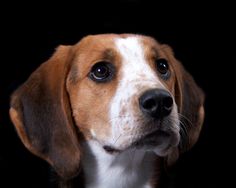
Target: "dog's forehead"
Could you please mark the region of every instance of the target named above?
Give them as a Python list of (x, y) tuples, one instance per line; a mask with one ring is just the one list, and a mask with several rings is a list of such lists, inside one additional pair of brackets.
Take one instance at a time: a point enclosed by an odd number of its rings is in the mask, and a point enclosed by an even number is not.
[(132, 61), (132, 59), (139, 58), (143, 56), (143, 50), (141, 42), (140, 44), (140, 39), (136, 37), (129, 37), (127, 38), (116, 38), (115, 40), (115, 44), (120, 53), (126, 61)]
[[(84, 38), (77, 44), (75, 49), (76, 55), (74, 59), (76, 63), (77, 68), (79, 71), (82, 78), (85, 75), (90, 71), (92, 66), (96, 63), (100, 61), (105, 61), (110, 62), (115, 65), (118, 71), (126, 64), (130, 65), (127, 69), (131, 70), (135, 67), (139, 68), (138, 73), (144, 72), (139, 69), (145, 64), (145, 66), (151, 62), (155, 56), (156, 52), (161, 53), (160, 46), (158, 42), (152, 38), (147, 36), (130, 34), (123, 34), (119, 35), (115, 34), (102, 34), (100, 35), (94, 35), (88, 36)], [(142, 66), (137, 66), (141, 64)]]
[(103, 34), (99, 35), (91, 35), (86, 37), (81, 40), (78, 44), (80, 48), (80, 51), (85, 52), (87, 51), (96, 53), (100, 54), (105, 52), (103, 51), (108, 51), (108, 50), (117, 52), (117, 48), (122, 47), (126, 48), (130, 53), (135, 53), (136, 50), (137, 52), (137, 47), (142, 48), (146, 51), (153, 48), (158, 48), (159, 44), (156, 40), (150, 37), (142, 35), (126, 34), (119, 34), (121, 35), (113, 34)]

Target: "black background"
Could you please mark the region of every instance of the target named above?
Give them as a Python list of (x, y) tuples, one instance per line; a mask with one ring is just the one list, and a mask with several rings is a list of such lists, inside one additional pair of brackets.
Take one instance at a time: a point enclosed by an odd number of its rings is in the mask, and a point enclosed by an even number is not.
[(79, 3), (75, 4), (58, 2), (54, 4), (33, 2), (24, 4), (11, 2), (2, 6), (1, 27), (0, 96), (0, 187), (12, 187), (16, 185), (20, 187), (48, 187), (50, 177), (47, 164), (31, 154), (24, 148), (17, 136), (8, 116), (9, 102), (9, 96), (20, 84), (24, 82), (33, 70), (50, 57), (56, 47), (60, 44), (74, 44), (87, 34), (108, 33), (135, 33), (153, 36), (162, 43), (166, 43), (173, 47), (176, 56), (193, 76), (198, 84), (202, 87), (206, 95), (206, 118), (199, 141), (195, 147), (181, 157), (170, 174), (172, 186), (182, 188), (229, 187), (235, 176), (234, 159), (233, 155), (235, 148), (235, 105), (236, 71), (235, 34), (233, 26), (236, 22), (233, 15), (232, 5), (217, 3), (216, 2), (207, 4), (202, 2), (177, 4), (166, 1), (166, 3), (134, 0), (104, 1), (95, 2), (90, 0), (85, 3)]

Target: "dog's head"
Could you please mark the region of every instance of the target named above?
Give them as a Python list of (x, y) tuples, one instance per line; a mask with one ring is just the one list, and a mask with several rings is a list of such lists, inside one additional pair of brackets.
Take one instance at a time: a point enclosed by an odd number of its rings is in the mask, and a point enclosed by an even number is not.
[(175, 58), (169, 46), (160, 44), (150, 37), (135, 35), (123, 35), (107, 34), (86, 37), (74, 46), (60, 46), (52, 57), (38, 68), (30, 77), (12, 96), (11, 103), (10, 115), (18, 134), (26, 147), (33, 153), (49, 162), (62, 177), (69, 178), (77, 174), (80, 164), (80, 142), (88, 142), (92, 140), (98, 143), (101, 148), (112, 154), (122, 152), (131, 148), (135, 148), (150, 151), (154, 151), (157, 155), (166, 157), (168, 163), (171, 163), (177, 159), (179, 153), (188, 149), (195, 143), (199, 135), (204, 116), (204, 110), (203, 106), (204, 98), (203, 94), (189, 74)]

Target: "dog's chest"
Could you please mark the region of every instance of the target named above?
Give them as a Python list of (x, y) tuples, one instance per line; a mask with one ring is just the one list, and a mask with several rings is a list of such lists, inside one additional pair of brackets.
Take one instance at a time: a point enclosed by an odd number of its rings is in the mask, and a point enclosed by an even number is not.
[(117, 188), (151, 188), (150, 181), (154, 174), (155, 162), (155, 155), (151, 153), (145, 153), (144, 151), (136, 150), (123, 152), (122, 154), (112, 155), (107, 153), (95, 143), (91, 142), (89, 146), (85, 146), (85, 150), (84, 155), (82, 162), (83, 167), (85, 175), (85, 182), (86, 188), (110, 188), (108, 187)]

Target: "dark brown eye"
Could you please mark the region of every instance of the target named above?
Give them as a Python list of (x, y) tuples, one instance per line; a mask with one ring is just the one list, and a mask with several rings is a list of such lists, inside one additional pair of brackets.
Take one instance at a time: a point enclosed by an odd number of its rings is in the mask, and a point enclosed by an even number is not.
[(113, 68), (111, 64), (107, 62), (99, 62), (95, 64), (92, 68), (89, 74), (89, 77), (93, 80), (99, 82), (104, 82), (110, 80), (108, 79), (112, 77), (113, 70), (112, 70)]
[(168, 73), (169, 69), (168, 63), (166, 59), (162, 58), (158, 59), (157, 58), (156, 63), (157, 69), (160, 74), (164, 75)]

